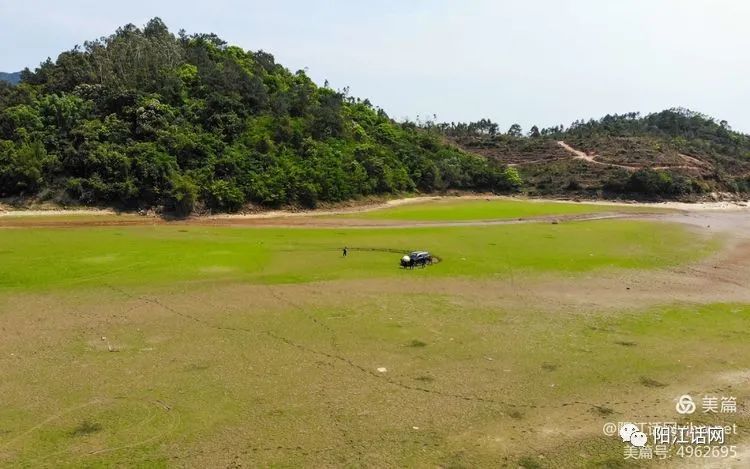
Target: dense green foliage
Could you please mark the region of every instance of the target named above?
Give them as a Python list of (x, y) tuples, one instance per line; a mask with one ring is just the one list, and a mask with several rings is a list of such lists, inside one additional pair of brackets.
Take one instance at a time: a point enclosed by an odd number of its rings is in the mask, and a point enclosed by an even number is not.
[[(567, 129), (561, 126), (540, 129), (535, 126), (525, 135), (516, 123), (505, 133), (500, 133), (498, 125), (487, 119), (469, 123), (427, 123), (423, 127), (429, 131), (443, 135), (465, 149), (508, 163), (518, 164), (529, 192), (542, 194), (583, 193), (590, 195), (624, 195), (649, 198), (676, 198), (695, 197), (715, 190), (743, 195), (750, 193), (750, 136), (732, 130), (726, 121), (717, 121), (705, 115), (684, 109), (672, 109), (644, 116), (634, 113), (606, 116), (598, 120), (576, 121)], [(596, 156), (600, 166), (569, 161), (570, 154), (555, 143), (561, 139), (577, 149)]]
[(650, 114), (642, 117), (639, 113), (630, 113), (619, 115), (607, 115), (599, 120), (581, 121), (574, 122), (568, 130), (556, 134), (568, 137), (593, 137), (606, 136), (625, 137), (650, 136), (667, 140), (680, 150), (692, 154), (701, 155), (720, 154), (750, 159), (750, 136), (733, 131), (726, 121), (717, 122), (708, 116), (685, 109), (678, 108)]
[(178, 213), (190, 213), (196, 204), (218, 211), (236, 211), (249, 202), (273, 207), (290, 204), (314, 207), (320, 201), (340, 201), (368, 194), (454, 189), (510, 191), (520, 184), (518, 173), (497, 162), (462, 152), (412, 124), (398, 124), (366, 100), (351, 98), (344, 92), (316, 86), (302, 71), (291, 73), (263, 51), (251, 52), (227, 45), (214, 35), (172, 35), (158, 18), (141, 29), (129, 24), (110, 36), (61, 54), (55, 62), (47, 60), (35, 71), (24, 70), (20, 86), (0, 85), (0, 196), (31, 196), (91, 204), (104, 204), (131, 208), (159, 206)]
[(19, 83), (21, 78), (21, 72), (8, 73), (4, 72), (0, 72), (0, 82), (6, 82), (14, 85)]

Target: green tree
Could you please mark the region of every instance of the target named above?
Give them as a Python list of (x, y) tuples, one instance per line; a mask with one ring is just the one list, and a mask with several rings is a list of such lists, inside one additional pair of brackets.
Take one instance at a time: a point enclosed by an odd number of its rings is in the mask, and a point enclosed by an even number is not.
[(171, 181), (171, 186), (167, 205), (177, 217), (184, 217), (189, 215), (193, 212), (198, 195), (198, 186), (187, 176), (178, 174), (174, 174)]
[(18, 148), (8, 141), (0, 141), (0, 195), (7, 196), (20, 194), (25, 195), (31, 194), (39, 188), (43, 181), (43, 167), (47, 159), (47, 155), (42, 144), (36, 141), (30, 144), (23, 144)]
[(523, 135), (522, 129), (520, 125), (518, 124), (512, 124), (507, 133), (507, 135), (508, 135), (512, 137), (522, 137)]

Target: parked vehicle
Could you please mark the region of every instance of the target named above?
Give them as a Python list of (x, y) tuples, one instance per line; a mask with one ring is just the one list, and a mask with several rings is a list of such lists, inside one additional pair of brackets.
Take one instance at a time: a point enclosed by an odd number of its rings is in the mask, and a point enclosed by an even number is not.
[(403, 268), (407, 268), (412, 269), (418, 266), (423, 268), (427, 265), (432, 264), (432, 257), (429, 252), (425, 251), (414, 251), (409, 254), (402, 257), (399, 265)]

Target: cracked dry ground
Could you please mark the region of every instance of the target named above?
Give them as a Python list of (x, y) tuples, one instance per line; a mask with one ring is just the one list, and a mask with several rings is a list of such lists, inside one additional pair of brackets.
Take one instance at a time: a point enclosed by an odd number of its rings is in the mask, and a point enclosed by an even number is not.
[[(602, 434), (603, 423), (625, 421), (675, 421), (674, 398), (684, 393), (736, 396), (741, 404), (750, 400), (750, 349), (743, 344), (750, 293), (750, 222), (735, 214), (665, 215), (699, 229), (723, 232), (726, 247), (709, 258), (690, 265), (651, 271), (612, 271), (570, 276), (552, 275), (503, 279), (363, 279), (287, 285), (182, 283), (160, 288), (127, 288), (105, 285), (98, 289), (72, 293), (19, 294), (2, 298), (2, 361), (4, 380), (36, 391), (12, 406), (46, 409), (47, 414), (23, 433), (0, 433), (0, 464), (12, 464), (21, 453), (30, 466), (76, 464), (104, 454), (129, 464), (202, 467), (307, 466), (428, 466), (457, 467), (538, 465), (544, 467), (622, 464), (622, 442)], [(59, 451), (50, 441), (60, 429), (75, 429), (84, 419), (104, 428)], [(742, 428), (750, 423), (744, 403), (730, 421)], [(735, 441), (743, 449), (748, 436), (742, 431)]]

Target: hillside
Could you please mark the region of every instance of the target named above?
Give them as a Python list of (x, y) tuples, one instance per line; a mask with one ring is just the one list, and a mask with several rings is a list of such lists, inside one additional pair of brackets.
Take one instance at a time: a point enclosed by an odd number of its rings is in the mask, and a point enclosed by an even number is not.
[(21, 79), (21, 72), (8, 73), (4, 72), (0, 72), (0, 82), (6, 82), (15, 85), (19, 83)]
[(672, 109), (644, 116), (634, 113), (607, 116), (599, 120), (575, 122), (567, 129), (561, 126), (541, 130), (535, 127), (526, 135), (522, 135), (520, 127), (514, 126), (506, 133), (499, 133), (497, 125), (487, 120), (466, 124), (426, 124), (425, 130), (441, 135), (461, 149), (516, 167), (525, 181), (524, 189), (531, 194), (600, 197), (632, 197), (648, 199), (670, 198), (696, 199), (719, 193), (726, 197), (747, 197), (750, 190), (750, 136), (733, 131), (725, 121), (718, 122), (707, 116), (684, 109)]
[(316, 206), (321, 202), (339, 202), (371, 195), (458, 190), (568, 197), (671, 199), (698, 199), (710, 196), (747, 197), (750, 187), (750, 137), (706, 116), (679, 108), (645, 116), (632, 113), (540, 130), (535, 127), (525, 135), (516, 124), (503, 134), (489, 119), (467, 124), (397, 123), (367, 100), (348, 96), (348, 91), (317, 85), (302, 71), (292, 72), (276, 63), (272, 54), (230, 46), (213, 34), (172, 34), (157, 17), (141, 28), (128, 24), (106, 38), (88, 42), (43, 63), (35, 71), (24, 70), (16, 87), (0, 81), (0, 197), (14, 201), (42, 200), (67, 205), (95, 205), (129, 209), (153, 209), (183, 215), (193, 212), (232, 212), (248, 207)]
[(141, 29), (129, 24), (108, 37), (75, 48), (41, 64), (35, 71), (24, 70), (20, 86), (0, 85), (0, 197), (33, 198), (67, 204), (105, 205), (131, 209), (154, 207), (184, 215), (194, 210), (235, 211), (248, 204), (272, 207), (291, 205), (315, 207), (319, 201), (336, 202), (372, 194), (453, 189), (502, 192), (515, 190), (519, 183), (516, 171), (500, 163), (463, 152), (411, 124), (398, 124), (369, 102), (312, 82), (303, 71), (293, 73), (276, 63), (273, 56), (263, 51), (251, 52), (229, 45), (213, 34), (173, 35), (157, 17)]

